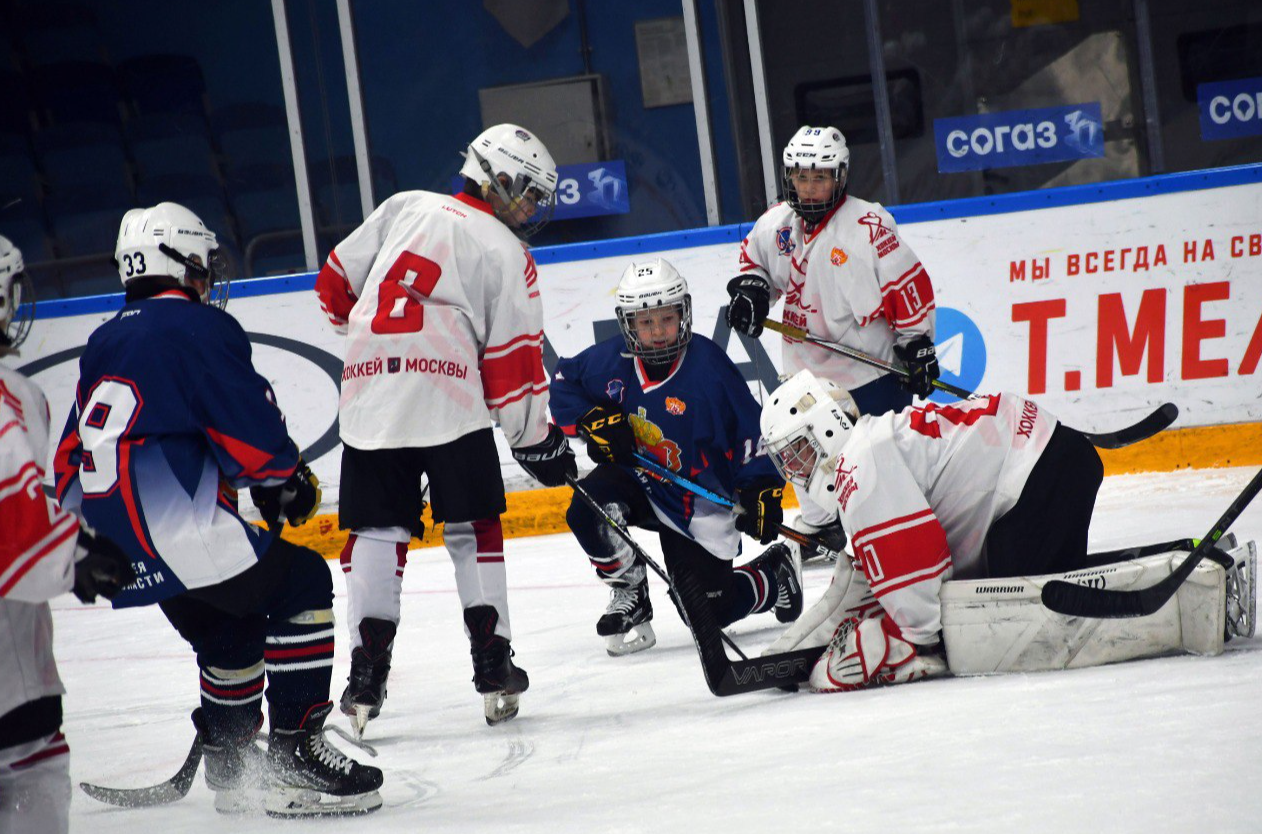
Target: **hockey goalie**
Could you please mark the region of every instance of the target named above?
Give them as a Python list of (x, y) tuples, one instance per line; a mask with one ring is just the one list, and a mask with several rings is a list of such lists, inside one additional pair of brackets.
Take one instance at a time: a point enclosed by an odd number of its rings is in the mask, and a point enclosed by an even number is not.
[(1087, 532), (1104, 469), (1096, 451), (1082, 434), (1064, 425), (1035, 402), (1005, 392), (947, 406), (928, 404), (878, 416), (859, 416), (846, 391), (803, 370), (774, 391), (764, 407), (760, 427), (769, 453), (784, 477), (820, 504), (834, 509), (853, 546), (854, 559), (839, 559), (829, 589), (764, 654), (825, 646), (809, 677), (812, 690), (834, 692), (952, 674), (977, 674), (1074, 668), (1183, 651), (1207, 655), (1220, 654), (1225, 640), (1254, 634), (1256, 545), (1226, 536), (1165, 606), (1151, 616), (1112, 620), (1065, 617), (1041, 606), (1040, 588), (1054, 578), (1120, 591), (1147, 587), (1172, 573), (1192, 548), (1190, 540), (1093, 555), (1087, 553)]

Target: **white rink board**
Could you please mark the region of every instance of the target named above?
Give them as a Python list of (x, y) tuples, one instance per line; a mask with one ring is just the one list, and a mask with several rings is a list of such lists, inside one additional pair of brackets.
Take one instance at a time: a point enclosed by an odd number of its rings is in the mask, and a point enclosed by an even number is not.
[[(939, 315), (939, 352), (949, 380), (979, 390), (1029, 392), (1073, 426), (1098, 431), (1128, 424), (1163, 402), (1174, 401), (1182, 411), (1177, 427), (1262, 421), (1262, 389), (1257, 372), (1262, 345), (1262, 185), (1248, 184), (1106, 202), (900, 225), (901, 233), (927, 266), (941, 307), (959, 312), (976, 326), (953, 337), (942, 330), (951, 312)], [(593, 343), (593, 322), (613, 322), (613, 289), (630, 255), (540, 265), (546, 336), (558, 356), (571, 355)], [(273, 384), (299, 446), (307, 447), (329, 429), (336, 415), (335, 383), (315, 365), (281, 349), (256, 345), (256, 366)], [(327, 326), (313, 293), (299, 292), (235, 299), (228, 307), (249, 332), (285, 337), (341, 357), (343, 340)], [(735, 273), (737, 242), (653, 253), (669, 259), (688, 278), (694, 296), (694, 332), (714, 336), (728, 278)], [(37, 321), (18, 366), (81, 345), (109, 313)], [(68, 361), (34, 375), (49, 396), (56, 431), (71, 403), (75, 367)], [(340, 446), (312, 464), (326, 487), (326, 503), (336, 501)], [(532, 486), (513, 463), (499, 441), (509, 488)], [(779, 336), (766, 332), (761, 341), (774, 364), (780, 365)], [(730, 338), (727, 351), (738, 363), (751, 361), (738, 339)], [(1141, 247), (1147, 261), (1136, 269)]]

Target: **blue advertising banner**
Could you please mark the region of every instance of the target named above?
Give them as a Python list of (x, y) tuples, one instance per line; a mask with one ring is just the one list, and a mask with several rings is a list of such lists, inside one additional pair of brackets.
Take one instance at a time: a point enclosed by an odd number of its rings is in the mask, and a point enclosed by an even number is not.
[[(552, 221), (615, 214), (630, 213), (629, 194), (624, 162), (618, 159), (604, 162), (557, 166), (559, 179), (556, 197), (556, 208)], [(453, 192), (461, 189), (461, 177), (452, 177)]]
[(1202, 139), (1207, 140), (1220, 140), (1262, 134), (1262, 76), (1228, 81), (1198, 84), (1197, 93)]
[(1063, 106), (958, 117), (935, 119), (934, 126), (939, 172), (944, 173), (1041, 164), (1104, 156), (1103, 121), (1099, 102)]

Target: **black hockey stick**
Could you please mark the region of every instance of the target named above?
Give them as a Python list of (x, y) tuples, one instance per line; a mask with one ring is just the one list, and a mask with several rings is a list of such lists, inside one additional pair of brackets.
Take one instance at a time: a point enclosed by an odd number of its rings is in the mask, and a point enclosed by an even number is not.
[(1088, 587), (1062, 580), (1050, 580), (1041, 591), (1042, 603), (1051, 610), (1069, 616), (1107, 619), (1146, 616), (1156, 612), (1169, 601), (1203, 558), (1209, 554), (1220, 539), (1262, 488), (1262, 470), (1259, 470), (1196, 547), (1171, 574), (1150, 587), (1132, 591), (1121, 591)]
[[(655, 461), (640, 453), (634, 454), (638, 466), (716, 504), (742, 512), (740, 508), (731, 499), (707, 489), (662, 466)], [(845, 555), (833, 550), (816, 537), (808, 535), (782, 523), (776, 526), (777, 531), (783, 536), (801, 545), (815, 548), (819, 555), (834, 561)]]
[(202, 739), (199, 733), (195, 738), (184, 763), (173, 777), (161, 783), (149, 787), (133, 789), (118, 789), (99, 786), (84, 782), (80, 782), (80, 788), (89, 796), (101, 802), (112, 805), (130, 808), (150, 807), (172, 803), (186, 796), (196, 775), (202, 756)]
[[(1107, 449), (1118, 449), (1149, 438), (1172, 425), (1178, 416), (1178, 407), (1172, 403), (1165, 403), (1136, 423), (1113, 432), (1081, 432), (1095, 447)], [(805, 330), (769, 319), (764, 319), (764, 327), (788, 337), (806, 342), (831, 352), (846, 356), (859, 362), (905, 378), (909, 375), (904, 368), (869, 355), (861, 351), (811, 335)], [(933, 387), (962, 399), (974, 398), (975, 393), (935, 378), (931, 383)]]

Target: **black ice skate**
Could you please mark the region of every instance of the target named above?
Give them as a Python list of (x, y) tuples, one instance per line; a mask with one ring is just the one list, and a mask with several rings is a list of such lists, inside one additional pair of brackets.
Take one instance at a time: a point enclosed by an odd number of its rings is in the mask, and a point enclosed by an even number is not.
[(332, 702), (326, 702), (311, 708), (298, 729), (271, 729), (268, 753), (270, 785), (265, 806), (267, 814), (274, 817), (338, 816), (366, 814), (381, 808), (382, 800), (377, 790), (383, 783), (382, 772), (378, 768), (362, 765), (347, 757), (328, 743), (323, 730), (325, 721), (332, 709)]
[(653, 615), (644, 565), (635, 565), (620, 578), (610, 581), (611, 597), (605, 613), (598, 621), (596, 627), (598, 635), (606, 638), (606, 650), (610, 656), (618, 657), (648, 649), (655, 645), (656, 637), (650, 623)]
[(482, 605), (464, 609), (464, 619), (470, 635), (472, 664), (474, 671), (473, 681), (476, 691), (484, 695), (484, 715), (489, 726), (514, 718), (519, 713), (519, 695), (529, 688), (528, 674), (512, 662), (513, 651), (507, 638), (494, 634), (499, 614), (493, 606)]
[(799, 567), (795, 562), (792, 551), (783, 543), (775, 543), (749, 564), (750, 568), (761, 569), (775, 575), (778, 590), (774, 610), (777, 620), (783, 623), (793, 622), (801, 615), (803, 608), (803, 592)]
[(206, 785), (214, 792), (214, 806), (217, 812), (228, 814), (261, 813), (264, 805), (268, 770), (265, 752), (256, 742), (263, 717), (259, 715), (259, 725), (242, 733), (236, 738), (228, 738), (209, 731), (203, 709), (199, 708), (192, 713), (192, 720), (201, 740), (205, 766)]
[(393, 642), (398, 625), (387, 620), (372, 618), (366, 618), (360, 621), (359, 628), (362, 644), (352, 652), (349, 682), (340, 699), (340, 711), (349, 717), (356, 738), (362, 738), (365, 727), (369, 720), (378, 717), (387, 695), (386, 684), (390, 669)]

